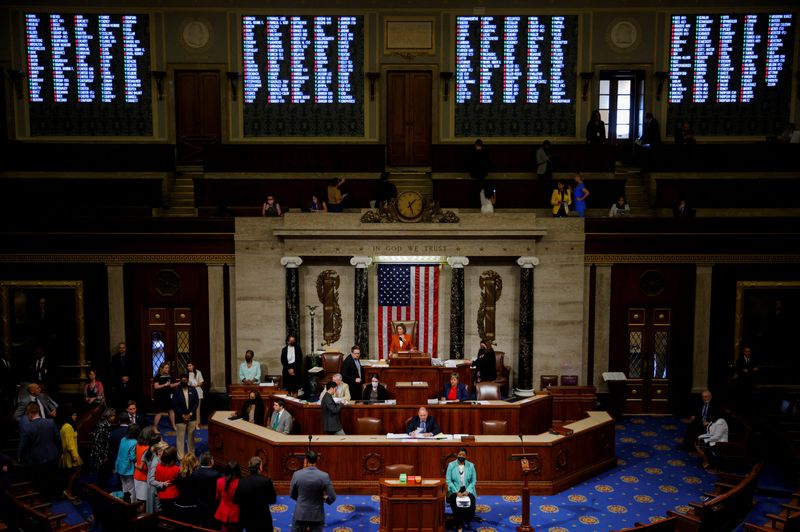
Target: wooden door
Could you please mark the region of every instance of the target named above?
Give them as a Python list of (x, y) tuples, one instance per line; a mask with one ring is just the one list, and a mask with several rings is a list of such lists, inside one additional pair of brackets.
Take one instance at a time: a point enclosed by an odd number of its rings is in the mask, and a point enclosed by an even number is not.
[[(192, 308), (187, 306), (152, 306), (144, 308), (145, 327), (143, 329), (144, 358), (151, 376), (155, 376), (161, 364), (167, 361), (170, 365), (170, 373), (174, 380), (187, 371), (186, 366), (187, 362), (192, 361), (197, 364), (192, 358), (193, 349), (195, 345)], [(149, 391), (152, 395), (152, 386)]]
[(388, 158), (390, 166), (430, 166), (432, 124), (431, 112), (432, 104), (432, 76), (430, 71), (390, 71), (387, 75), (388, 106), (387, 111), (387, 132)]
[(671, 338), (671, 309), (662, 307), (637, 307), (627, 308), (628, 325), (627, 330), (627, 349), (628, 357), (626, 374), (628, 378), (626, 390), (625, 413), (636, 414), (665, 414), (669, 412), (668, 403), (669, 390)]
[(218, 71), (208, 70), (180, 70), (175, 72), (176, 118), (176, 134), (177, 160), (178, 164), (202, 164), (204, 146), (221, 143), (220, 75)]

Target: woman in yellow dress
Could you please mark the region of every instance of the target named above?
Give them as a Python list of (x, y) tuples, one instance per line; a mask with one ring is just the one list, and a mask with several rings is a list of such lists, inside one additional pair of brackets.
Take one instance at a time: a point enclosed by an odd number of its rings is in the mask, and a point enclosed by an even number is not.
[(68, 480), (66, 488), (64, 492), (64, 496), (71, 500), (76, 499), (72, 492), (73, 485), (80, 473), (80, 469), (83, 462), (79, 455), (78, 448), (77, 433), (75, 429), (75, 425), (77, 421), (77, 412), (73, 409), (67, 413), (66, 419), (61, 428), (60, 433), (62, 445), (62, 452), (59, 463), (60, 467), (66, 470), (68, 476)]

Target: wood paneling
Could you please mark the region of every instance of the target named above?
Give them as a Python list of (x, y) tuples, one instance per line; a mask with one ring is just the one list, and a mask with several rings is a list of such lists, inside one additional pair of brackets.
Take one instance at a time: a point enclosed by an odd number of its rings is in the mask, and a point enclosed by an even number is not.
[(102, 144), (95, 142), (71, 143), (11, 142), (0, 144), (0, 170), (37, 171), (55, 171), (59, 172), (78, 171), (102, 171), (161, 172), (174, 170), (174, 144), (152, 144), (106, 143)]
[(385, 158), (385, 146), (381, 144), (352, 143), (326, 144), (225, 144), (206, 147), (204, 155), (204, 167), (207, 172), (280, 172), (284, 173), (305, 172), (340, 172), (344, 174), (355, 172), (375, 172), (376, 176), (384, 170)]
[(221, 140), (220, 75), (218, 71), (196, 70), (175, 71), (176, 119), (176, 137), (177, 159), (180, 164), (202, 164), (204, 146), (219, 144)]
[[(554, 144), (551, 149), (555, 172), (574, 172), (579, 170), (591, 176), (591, 172), (614, 173), (614, 147), (609, 145), (602, 146), (581, 144)], [(489, 173), (496, 173), (526, 173), (535, 178), (536, 164), (535, 153), (540, 145), (522, 144), (501, 144), (502, 140), (484, 139), (484, 149), (489, 159)], [(469, 175), (470, 154), (473, 149), (472, 144), (433, 144), (431, 165), (434, 172), (458, 172)]]
[(431, 99), (432, 76), (430, 71), (389, 71), (387, 75), (387, 143), (389, 164), (393, 166), (426, 166), (430, 164), (432, 132)]

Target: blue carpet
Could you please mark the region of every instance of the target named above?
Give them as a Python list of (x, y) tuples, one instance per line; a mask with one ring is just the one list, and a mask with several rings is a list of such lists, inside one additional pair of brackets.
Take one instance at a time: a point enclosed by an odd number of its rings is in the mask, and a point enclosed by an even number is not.
[[(531, 496), (531, 523), (537, 531), (561, 532), (579, 530), (614, 530), (634, 526), (635, 522), (654, 521), (665, 517), (668, 510), (683, 512), (689, 511), (688, 501), (701, 501), (702, 493), (712, 490), (715, 478), (700, 467), (700, 460), (679, 449), (685, 428), (683, 423), (671, 417), (631, 417), (616, 426), (616, 449), (618, 467), (554, 496)], [(345, 532), (379, 530), (379, 499), (376, 495), (339, 495), (333, 505), (326, 507), (326, 531)], [(512, 531), (521, 521), (521, 498), (517, 495), (491, 496), (479, 494), (474, 529), (481, 532)], [(277, 504), (271, 506), (276, 531), (285, 532), (289, 530), (294, 503), (288, 496), (279, 496)], [(759, 495), (749, 521), (759, 523), (766, 522), (765, 513), (776, 513), (784, 499)], [(69, 523), (91, 520), (90, 510), (85, 503), (72, 504), (61, 500), (56, 510), (70, 514)], [(196, 450), (199, 454), (207, 449), (207, 429), (196, 432)], [(175, 439), (164, 419), (160, 428), (167, 442), (174, 445)]]

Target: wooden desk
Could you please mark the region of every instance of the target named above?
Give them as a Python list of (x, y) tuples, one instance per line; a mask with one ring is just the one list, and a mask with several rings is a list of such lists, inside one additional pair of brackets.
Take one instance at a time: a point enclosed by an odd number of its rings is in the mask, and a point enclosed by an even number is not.
[[(356, 419), (360, 417), (372, 417), (382, 419), (385, 432), (401, 433), (405, 431), (407, 419), (416, 415), (420, 406), (425, 406), (445, 433), (472, 434), (482, 434), (482, 420), (506, 420), (508, 425), (508, 434), (534, 434), (547, 431), (551, 426), (552, 396), (542, 394), (513, 403), (502, 401), (490, 401), (486, 404), (474, 404), (462, 403), (401, 405), (381, 404), (349, 404), (340, 410), (340, 420), (346, 434), (356, 434)], [(285, 408), (294, 418), (293, 430), (294, 434), (322, 434), (322, 415), (319, 403), (304, 403), (285, 396)], [(272, 397), (267, 399), (267, 412), (271, 412)]]
[(552, 386), (547, 388), (547, 393), (553, 398), (552, 411), (552, 422), (553, 426), (560, 426), (583, 418), (587, 412), (596, 409), (596, 389), (592, 386)]
[(445, 531), (444, 514), (444, 505), (447, 489), (445, 480), (423, 479), (423, 484), (402, 484), (396, 479), (382, 479), (379, 481), (380, 489), (380, 532), (403, 532), (411, 530), (423, 532), (441, 532)]
[(427, 403), (429, 388), (427, 381), (417, 384), (410, 382), (397, 382), (395, 390), (395, 396), (398, 405), (421, 405)]
[[(518, 462), (507, 460), (511, 455), (520, 452), (521, 446), (518, 436), (476, 436), (473, 442), (462, 442), (458, 440), (388, 440), (383, 436), (322, 436), (313, 436), (311, 448), (320, 453), (319, 467), (330, 475), (338, 493), (374, 494), (379, 490), (378, 480), (386, 478), (385, 465), (402, 463), (414, 465), (414, 473), (428, 479), (443, 478), (449, 462), (454, 459), (460, 447), (468, 448), (469, 458), (476, 466), (479, 494), (510, 494), (519, 492), (522, 484), (522, 474)], [(605, 412), (590, 412), (587, 418), (568, 425), (574, 432), (570, 437), (546, 433), (523, 437), (526, 452), (539, 454), (538, 467), (529, 476), (531, 492), (537, 495), (552, 495), (577, 484), (616, 465), (613, 419)], [(209, 421), (209, 448), (218, 464), (233, 460), (245, 465), (252, 456), (259, 456), (278, 491), (287, 494), (292, 474), (303, 466), (303, 456), (309, 444), (308, 437), (303, 435), (286, 435), (240, 420), (228, 421), (231, 411), (216, 411)]]
[(277, 386), (265, 386), (238, 384), (229, 384), (228, 388), (229, 408), (239, 413), (245, 402), (248, 398), (251, 391), (259, 392), (264, 400), (265, 408), (265, 412), (271, 413), (271, 402), (265, 400), (270, 396), (276, 394), (284, 394), (288, 393)]
[(391, 354), (388, 360), (391, 367), (418, 366), (431, 366), (432, 362), (430, 354), (416, 351), (411, 351), (407, 352), (403, 352)]
[(472, 372), (470, 362), (466, 363), (453, 368), (448, 368), (443, 366), (419, 365), (397, 366), (393, 365), (363, 366), (365, 378), (368, 382), (372, 374), (377, 374), (382, 384), (386, 385), (390, 398), (395, 398), (395, 390), (398, 382), (422, 381), (428, 382), (428, 391), (427, 398), (441, 398), (444, 391), (444, 385), (448, 382), (452, 373), (458, 373), (460, 382), (466, 383), (470, 390), (474, 391), (472, 385)]

